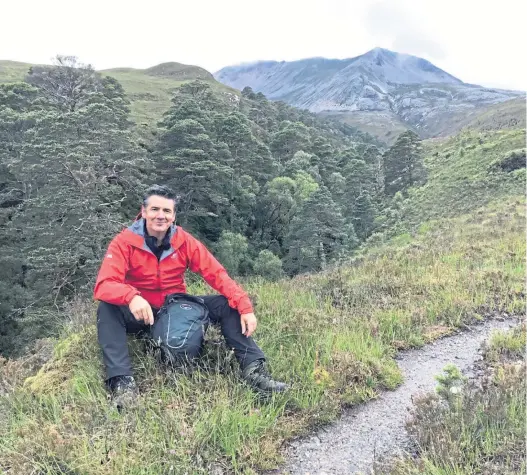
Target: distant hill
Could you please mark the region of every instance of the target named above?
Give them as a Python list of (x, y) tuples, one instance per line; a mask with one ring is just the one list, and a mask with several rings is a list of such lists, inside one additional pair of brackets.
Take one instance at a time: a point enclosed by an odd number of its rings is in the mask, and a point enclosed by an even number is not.
[[(150, 127), (156, 123), (170, 106), (170, 101), (173, 90), (186, 82), (197, 79), (208, 82), (221, 91), (231, 94), (236, 94), (237, 92), (226, 86), (216, 81), (211, 73), (200, 67), (173, 62), (167, 62), (145, 69), (123, 68), (115, 68), (98, 71), (101, 73), (115, 78), (121, 83), (131, 101), (131, 111), (132, 119), (141, 127)], [(12, 61), (0, 61), (0, 83), (12, 82), (23, 80), (29, 69), (34, 64)]]
[(345, 122), (360, 127), (388, 142), (400, 130), (411, 128), (424, 137), (432, 137), (444, 133), (452, 122), (457, 122), (477, 109), (522, 96), (521, 92), (482, 87), (466, 83), (442, 70), (424, 59), (380, 48), (376, 48), (360, 56), (344, 60), (313, 58), (291, 62), (262, 61), (247, 65), (229, 66), (215, 73), (214, 77), (225, 84), (240, 89), (249, 86), (256, 92), (261, 92), (271, 99), (281, 100), (297, 107), (338, 117)]

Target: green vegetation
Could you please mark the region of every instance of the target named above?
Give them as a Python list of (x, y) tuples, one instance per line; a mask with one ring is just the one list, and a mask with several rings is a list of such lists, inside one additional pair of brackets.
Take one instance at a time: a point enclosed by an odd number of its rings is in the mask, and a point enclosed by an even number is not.
[[(484, 364), (485, 374), (481, 380), (469, 382), (464, 381), (456, 374), (457, 368), (445, 368), (445, 375), (440, 376), (439, 395), (427, 395), (418, 401), (408, 428), (418, 447), (419, 455), (418, 459), (407, 459), (394, 462), (390, 474), (396, 475), (427, 474), (442, 475), (487, 474), (496, 473), (507, 475), (524, 473), (527, 468), (525, 459), (526, 419), (526, 393), (524, 352), (526, 333), (524, 324), (508, 332), (495, 332), (490, 339)], [(495, 356), (507, 354), (507, 359), (500, 359)]]
[(523, 324), (509, 331), (495, 331), (492, 335), (487, 346), (485, 359), (490, 363), (503, 363), (512, 361), (513, 362), (521, 359), (525, 356), (526, 338), (526, 327), (525, 322)]
[[(428, 220), (438, 220), (466, 213), (474, 213), (477, 208), (500, 202), (510, 197), (524, 197), (525, 177), (525, 130), (512, 129), (508, 130), (486, 132), (466, 131), (456, 136), (439, 141), (433, 140), (424, 142), (424, 163), (427, 175), (427, 181), (423, 186), (409, 188), (405, 194), (397, 193), (387, 208), (377, 219), (376, 233), (368, 240), (373, 245), (397, 234), (419, 232), (419, 227)], [(501, 219), (506, 220), (510, 217), (506, 214)]]
[[(56, 318), (41, 318), (75, 295), (90, 295), (101, 257), (111, 237), (136, 217), (143, 190), (152, 183), (167, 183), (181, 197), (178, 203), (178, 223), (194, 234), (220, 256), (233, 275), (253, 275), (257, 271), (274, 278), (322, 268), (349, 252), (356, 243), (352, 224), (358, 222), (359, 238), (364, 239), (371, 231), (376, 211), (375, 196), (382, 198), (382, 190), (366, 186), (357, 197), (344, 186), (364, 180), (375, 182), (381, 151), (364, 136), (317, 119), (313, 114), (270, 102), (265, 97), (247, 90), (239, 96), (216, 86), (205, 70), (174, 64), (160, 65), (141, 74), (128, 70), (115, 71), (137, 95), (144, 87), (143, 78), (150, 78), (152, 90), (160, 90), (159, 81), (187, 81), (174, 90), (171, 106), (156, 127), (154, 139), (147, 144), (137, 138), (137, 129), (129, 119), (131, 103), (120, 82), (79, 63), (75, 57), (58, 57), (54, 66), (33, 66), (22, 82), (0, 85), (0, 250), (0, 321), (0, 345), (2, 354), (22, 353), (34, 338), (54, 334), (58, 322)], [(321, 228), (317, 240), (305, 241), (312, 230), (307, 224)], [(343, 166), (350, 160), (360, 156), (361, 170)], [(333, 197), (330, 190), (335, 182), (340, 187)], [(204, 80), (188, 81), (193, 76), (204, 76)], [(325, 216), (325, 209), (335, 210), (332, 216)]]
[[(151, 140), (151, 130), (169, 108), (171, 96), (175, 89), (187, 82), (198, 79), (209, 82), (216, 90), (226, 93), (239, 95), (239, 92), (216, 81), (210, 73), (201, 68), (194, 66), (189, 66), (178, 63), (165, 63), (146, 69), (124, 68), (118, 68), (99, 71), (102, 74), (115, 78), (123, 87), (130, 102), (131, 119), (136, 123), (140, 135)], [(0, 83), (9, 83), (23, 81), (31, 67), (36, 66), (31, 64), (11, 61), (0, 61)]]
[(170, 108), (172, 95), (177, 88), (190, 81), (198, 79), (205, 81), (214, 89), (220, 93), (235, 95), (240, 93), (216, 81), (211, 74), (199, 67), (182, 65), (178, 63), (165, 63), (152, 68), (145, 69), (121, 68), (105, 70), (100, 72), (114, 78), (121, 83), (130, 101), (131, 118), (136, 124), (141, 134), (148, 134), (158, 121), (162, 119), (163, 114)]

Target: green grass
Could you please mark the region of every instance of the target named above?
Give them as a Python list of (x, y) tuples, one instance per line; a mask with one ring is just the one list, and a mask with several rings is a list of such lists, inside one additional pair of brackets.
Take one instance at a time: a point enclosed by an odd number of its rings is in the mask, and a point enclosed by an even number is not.
[[(292, 384), (292, 391), (265, 402), (260, 401), (240, 382), (232, 353), (217, 343), (218, 331), (209, 334), (205, 359), (207, 368), (190, 374), (171, 374), (159, 368), (152, 357), (144, 355), (141, 343), (131, 340), (134, 365), (142, 393), (139, 406), (120, 415), (108, 404), (102, 381), (103, 373), (93, 322), (95, 307), (88, 303), (72, 308), (70, 318), (86, 322), (81, 332), (68, 330), (55, 348), (53, 359), (35, 376), (17, 384), (0, 402), (0, 467), (7, 473), (29, 473), (38, 469), (45, 473), (70, 473), (111, 474), (208, 473), (215, 470), (243, 473), (275, 467), (280, 461), (280, 447), (284, 440), (309, 431), (313, 426), (333, 420), (345, 405), (360, 403), (398, 385), (402, 379), (393, 358), (397, 349), (417, 346), (448, 332), (465, 321), (484, 318), (490, 310), (504, 310), (514, 314), (524, 311), (525, 202), (511, 201), (458, 218), (424, 224), (420, 234), (399, 244), (387, 245), (349, 266), (274, 284), (256, 280), (244, 284), (255, 300), (259, 324), (256, 339), (268, 356), (273, 375)], [(190, 291), (201, 295), (207, 288), (195, 284)]]
[(118, 80), (122, 85), (131, 102), (131, 117), (140, 129), (154, 127), (171, 105), (171, 99), (173, 91), (183, 84), (196, 79), (201, 79), (211, 84), (214, 89), (224, 93), (233, 94), (239, 94), (238, 92), (216, 81), (211, 74), (201, 68), (181, 65), (177, 63), (167, 63), (147, 69), (122, 68), (99, 71), (103, 74), (111, 76)]
[(486, 350), (485, 359), (492, 363), (502, 363), (521, 359), (524, 355), (526, 347), (526, 328), (525, 321), (522, 325), (517, 327), (510, 331), (494, 331), (489, 341)]
[(512, 150), (525, 148), (525, 130), (513, 130), (486, 132), (478, 132), (468, 131), (451, 138), (434, 151), (429, 153), (424, 163), (429, 171), (428, 183), (423, 187), (415, 190), (410, 196), (411, 219), (418, 221), (424, 214), (429, 219), (437, 217), (450, 216), (461, 213), (471, 211), (476, 207), (484, 206), (491, 201), (515, 194), (523, 194), (525, 181), (525, 167), (511, 172), (499, 171), (493, 165)]
[(140, 127), (152, 127), (160, 120), (163, 114), (171, 106), (170, 101), (173, 91), (186, 82), (164, 77), (156, 77), (143, 74), (141, 70), (120, 71), (118, 70), (110, 70), (103, 73), (116, 79), (121, 83), (131, 103), (131, 118)]
[[(507, 332), (497, 331), (490, 338), (484, 364), (485, 376), (477, 382), (465, 383), (458, 394), (454, 395), (447, 390), (441, 393), (450, 397), (428, 394), (417, 401), (408, 429), (418, 448), (419, 456), (392, 461), (389, 473), (395, 475), (416, 475), (424, 473), (438, 475), (460, 475), (487, 474), (514, 475), (523, 473), (527, 470), (525, 445), (526, 433), (526, 394), (524, 353), (520, 349), (525, 347), (525, 324)], [(509, 356), (507, 362), (495, 357), (505, 353)]]
[(0, 60), (0, 83), (8, 83), (20, 81), (23, 81), (25, 76), (28, 72), (30, 67), (34, 65), (27, 63), (13, 61)]

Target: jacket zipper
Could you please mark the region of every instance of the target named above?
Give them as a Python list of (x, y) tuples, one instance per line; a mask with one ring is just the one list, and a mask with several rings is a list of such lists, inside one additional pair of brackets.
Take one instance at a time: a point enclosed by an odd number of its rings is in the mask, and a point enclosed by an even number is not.
[(157, 272), (158, 286), (158, 290), (161, 290), (161, 286), (160, 269), (160, 265), (161, 265), (159, 260), (158, 259), (157, 266)]

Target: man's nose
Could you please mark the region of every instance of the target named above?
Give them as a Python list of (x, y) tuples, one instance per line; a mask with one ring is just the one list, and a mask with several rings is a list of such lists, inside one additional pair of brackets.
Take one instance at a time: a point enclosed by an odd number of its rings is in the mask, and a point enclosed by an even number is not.
[(164, 213), (163, 211), (159, 211), (156, 213), (156, 217), (157, 219), (164, 218)]

